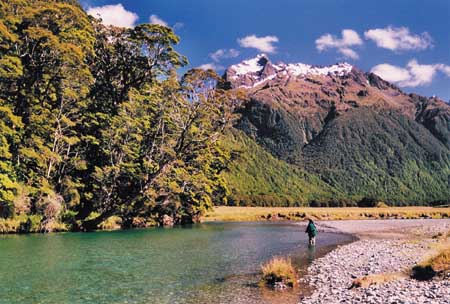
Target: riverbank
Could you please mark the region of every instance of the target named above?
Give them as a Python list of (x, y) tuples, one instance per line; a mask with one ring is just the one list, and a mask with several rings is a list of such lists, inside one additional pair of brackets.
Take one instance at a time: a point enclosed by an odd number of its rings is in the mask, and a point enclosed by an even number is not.
[(414, 219), (433, 218), (437, 219), (446, 218), (450, 218), (450, 208), (440, 208), (416, 206), (417, 207), (398, 207), (376, 208), (343, 207), (335, 208), (290, 207), (242, 207), (216, 206), (202, 217), (202, 221), (209, 222), (240, 221), (244, 222), (253, 221), (267, 221), (290, 220), (297, 221), (309, 218), (316, 220), (349, 220), (372, 219)]
[[(355, 234), (360, 239), (353, 243), (339, 247), (323, 257), (316, 260), (308, 267), (308, 275), (301, 281), (310, 285), (314, 288), (314, 292), (308, 297), (301, 299), (301, 303), (444, 303), (450, 299), (450, 280), (443, 280), (435, 279), (428, 281), (420, 281), (410, 278), (410, 271), (412, 267), (436, 254), (443, 243), (450, 229), (450, 220), (396, 220), (386, 221), (382, 220), (364, 221), (340, 221), (318, 222), (319, 229), (323, 231), (331, 231)], [(368, 277), (381, 283), (368, 286), (351, 288), (357, 279)]]

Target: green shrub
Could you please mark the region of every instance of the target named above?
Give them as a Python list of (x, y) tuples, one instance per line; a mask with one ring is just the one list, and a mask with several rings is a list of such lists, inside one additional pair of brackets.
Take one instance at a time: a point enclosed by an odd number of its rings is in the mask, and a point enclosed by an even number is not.
[(116, 216), (111, 216), (101, 223), (99, 225), (99, 229), (104, 230), (116, 230), (121, 229), (122, 225), (122, 220), (120, 217)]
[(38, 215), (31, 215), (29, 216), (25, 215), (21, 215), (13, 218), (4, 219), (0, 219), (0, 234), (19, 233), (29, 233), (40, 232), (40, 227), (42, 219), (42, 216)]
[(40, 232), (42, 217), (43, 216), (37, 215), (33, 215), (24, 217), (23, 218), (20, 222), (19, 231), (21, 233)]
[(76, 218), (77, 213), (75, 211), (67, 210), (61, 214), (61, 221), (66, 224), (68, 230), (73, 230), (74, 227), (77, 227)]
[(361, 199), (357, 204), (358, 207), (375, 207), (377, 203), (379, 200), (375, 198), (371, 197), (365, 197)]
[(312, 200), (309, 204), (310, 207), (320, 207), (320, 203), (315, 200)]

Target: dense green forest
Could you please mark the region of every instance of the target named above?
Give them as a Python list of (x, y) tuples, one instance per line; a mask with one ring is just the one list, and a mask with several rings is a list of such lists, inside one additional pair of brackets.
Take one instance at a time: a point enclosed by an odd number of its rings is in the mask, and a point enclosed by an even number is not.
[[(101, 21), (87, 15), (76, 0), (35, 1), (29, 0), (9, 0), (0, 3), (0, 232), (90, 231), (114, 222), (124, 228), (195, 222), (209, 208), (216, 204), (260, 206), (370, 206), (381, 200), (393, 205), (412, 204), (447, 203), (450, 161), (448, 148), (431, 134), (446, 138), (445, 110), (441, 120), (434, 119), (437, 111), (425, 112), (417, 123), (394, 113), (353, 110), (344, 115), (327, 116), (322, 131), (307, 146), (295, 139), (306, 135), (295, 117), (278, 109), (258, 106), (243, 90), (233, 89), (231, 84), (211, 70), (192, 69), (180, 76), (176, 72), (188, 64), (188, 60), (174, 49), (180, 38), (168, 27), (151, 24), (141, 24), (133, 28), (121, 28), (102, 25)], [(415, 101), (424, 108), (429, 101)]]
[(228, 202), (229, 205), (256, 206), (306, 206), (314, 201), (323, 203), (332, 201), (336, 199), (344, 199), (345, 195), (337, 191), (314, 175), (309, 173), (295, 165), (289, 164), (275, 157), (260, 146), (243, 132), (236, 129), (231, 129), (220, 143), (224, 147), (229, 147), (232, 152), (231, 159), (225, 169), (221, 174), (226, 182), (231, 192)]
[(55, 1), (13, 0), (0, 2), (0, 217), (11, 220), (3, 223), (10, 231), (92, 230), (111, 216), (120, 217), (123, 227), (139, 227), (157, 224), (167, 217), (176, 224), (195, 221), (202, 212), (216, 203), (223, 203), (229, 193), (220, 174), (230, 152), (219, 149), (218, 139), (234, 118), (233, 110), (239, 98), (232, 93), (221, 89), (221, 80), (213, 71), (191, 70), (181, 77), (176, 74), (177, 69), (187, 64), (187, 59), (173, 50), (179, 39), (170, 28), (158, 25), (142, 24), (131, 29), (103, 26), (100, 21), (88, 16), (76, 1)]
[[(402, 129), (392, 129), (391, 138), (383, 138), (381, 144), (372, 145), (370, 149), (365, 149), (354, 142), (354, 134), (349, 142), (342, 141), (341, 133), (342, 129), (334, 124), (326, 128), (323, 136), (327, 138), (313, 143), (304, 150), (307, 157), (301, 159), (302, 165), (285, 162), (264, 149), (242, 131), (234, 128), (229, 131), (219, 144), (228, 148), (232, 151), (230, 160), (221, 173), (230, 191), (227, 204), (237, 206), (282, 206), (291, 207), (296, 206), (327, 207), (374, 207), (380, 202), (393, 206), (426, 205), (447, 205), (449, 193), (446, 183), (450, 170), (437, 161), (429, 164), (420, 160), (421, 152), (403, 148), (394, 134), (402, 135)], [(391, 145), (396, 147), (397, 152), (406, 163), (403, 169), (401, 162), (386, 161), (384, 152), (378, 149)], [(376, 126), (369, 126), (375, 139), (379, 137)], [(356, 122), (345, 128), (357, 128)], [(422, 134), (422, 139), (427, 141), (428, 134)], [(365, 141), (372, 141), (371, 136), (367, 136)], [(439, 155), (440, 151), (433, 148), (433, 152)], [(363, 119), (374, 113), (367, 112)], [(368, 162), (365, 158), (372, 159)]]
[(424, 127), (419, 123), (395, 112), (381, 111), (360, 108), (341, 115), (337, 117), (326, 125), (320, 135), (304, 148), (302, 161), (307, 171), (320, 176), (330, 185), (351, 197), (372, 197), (393, 204), (407, 204), (420, 205), (450, 198), (450, 154), (448, 149)]

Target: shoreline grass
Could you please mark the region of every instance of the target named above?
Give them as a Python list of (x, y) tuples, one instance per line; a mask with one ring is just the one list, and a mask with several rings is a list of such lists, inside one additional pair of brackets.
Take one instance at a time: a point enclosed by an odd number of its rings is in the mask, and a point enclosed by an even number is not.
[(278, 257), (276, 256), (267, 262), (261, 265), (262, 275), (262, 281), (265, 285), (273, 287), (290, 288), (294, 288), (297, 284), (297, 275), (294, 267), (290, 258)]
[(450, 277), (450, 231), (445, 234), (439, 234), (432, 238), (438, 242), (432, 246), (433, 250), (433, 253), (422, 261), (412, 268), (411, 275), (414, 278), (418, 280), (428, 280), (432, 279), (436, 276), (444, 277)]
[(437, 219), (444, 218), (450, 218), (450, 208), (441, 208), (417, 206), (418, 207), (392, 207), (370, 208), (350, 207), (328, 208), (296, 207), (242, 207), (216, 206), (204, 215), (201, 220), (205, 222), (224, 221), (222, 222), (259, 221), (280, 221), (285, 220), (300, 221), (309, 218), (316, 220), (347, 220), (370, 219), (410, 219), (433, 218)]
[(355, 288), (368, 288), (373, 285), (379, 285), (387, 283), (394, 281), (401, 280), (407, 278), (407, 277), (408, 276), (403, 273), (399, 272), (396, 272), (392, 273), (386, 273), (372, 274), (361, 277), (354, 280), (350, 288), (350, 289)]

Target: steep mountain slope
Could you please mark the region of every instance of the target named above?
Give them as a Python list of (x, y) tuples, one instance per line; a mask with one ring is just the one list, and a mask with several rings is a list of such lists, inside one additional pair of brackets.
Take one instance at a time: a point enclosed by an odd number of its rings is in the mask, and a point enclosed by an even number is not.
[(302, 206), (307, 204), (312, 201), (328, 201), (334, 198), (345, 198), (344, 193), (340, 193), (316, 176), (305, 171), (295, 165), (287, 163), (278, 159), (265, 150), (240, 130), (233, 129), (221, 144), (225, 147), (230, 148), (235, 151), (235, 155), (227, 170), (221, 174), (225, 179), (233, 192), (231, 198), (233, 204), (285, 206)]
[(431, 201), (449, 197), (448, 178), (450, 173), (449, 166), (449, 155), (444, 145), (432, 136), (430, 132), (418, 123), (394, 112), (377, 112), (371, 109), (360, 108), (340, 115), (325, 125), (323, 131), (309, 144), (303, 148), (303, 158), (304, 164), (308, 171), (317, 173), (332, 186), (352, 196), (359, 195), (375, 197), (385, 200), (393, 200), (417, 202)]
[(317, 176), (333, 188), (336, 193), (343, 193), (353, 199), (371, 196), (390, 201), (414, 202), (418, 203), (450, 198), (450, 106), (439, 99), (422, 97), (414, 94), (405, 94), (400, 89), (371, 73), (365, 73), (346, 63), (323, 67), (300, 64), (272, 64), (264, 54), (228, 68), (224, 76), (233, 88), (239, 87), (247, 91), (250, 100), (241, 111), (242, 117), (236, 127), (277, 158)]

